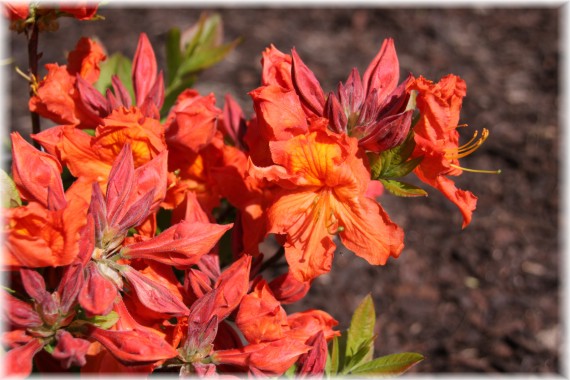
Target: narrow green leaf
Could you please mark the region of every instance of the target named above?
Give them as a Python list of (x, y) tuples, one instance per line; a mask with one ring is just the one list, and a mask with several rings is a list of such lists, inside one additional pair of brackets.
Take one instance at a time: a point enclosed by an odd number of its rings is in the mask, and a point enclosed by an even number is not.
[(428, 194), (422, 189), (416, 186), (403, 182), (394, 180), (386, 179), (380, 179), (381, 182), (388, 191), (394, 195), (402, 197), (410, 197), (427, 196)]
[(4, 208), (11, 208), (21, 206), (22, 202), (17, 189), (13, 180), (4, 170), (0, 169), (0, 191), (2, 206)]
[(371, 172), (371, 178), (373, 179), (377, 179), (379, 178), (381, 173), (382, 173), (382, 167), (383, 161), (382, 163), (381, 155), (375, 153), (369, 152), (367, 154), (370, 166)]
[(331, 347), (328, 351), (327, 363), (326, 361), (325, 371), (328, 376), (334, 376), (338, 373), (339, 363), (339, 346), (338, 337), (335, 336), (331, 343)]
[[(205, 15), (201, 15), (198, 23), (189, 30), (185, 32), (182, 38), (185, 44), (184, 47), (184, 59), (187, 59), (194, 54), (194, 51), (200, 43), (203, 37), (202, 36), (204, 29), (206, 21)], [(185, 42), (187, 39), (189, 42)]]
[[(371, 360), (373, 356), (373, 346), (374, 328), (376, 317), (372, 296), (369, 293), (362, 301), (353, 314), (347, 334), (347, 342), (346, 351), (347, 363), (351, 362), (350, 358), (354, 357), (365, 343), (367, 346), (367, 350), (361, 359)], [(353, 362), (352, 366), (358, 364)]]
[(342, 373), (345, 374), (349, 373), (354, 368), (358, 366), (363, 362), (366, 362), (372, 360), (372, 353), (373, 343), (376, 337), (377, 336), (372, 336), (369, 340), (362, 342), (358, 350), (354, 355), (347, 359), (347, 362), (344, 368)]
[(104, 95), (107, 89), (112, 87), (111, 79), (113, 75), (117, 75), (130, 94), (132, 99), (134, 99), (134, 93), (131, 75), (132, 64), (129, 58), (125, 57), (120, 53), (116, 53), (107, 58), (108, 59), (100, 64), (100, 75), (98, 80), (94, 85), (97, 90)]
[(215, 47), (207, 48), (197, 47), (193, 55), (182, 63), (179, 68), (180, 75), (185, 75), (203, 70), (215, 64), (220, 61), (241, 42), (241, 39), (235, 39), (233, 42)]
[(204, 26), (199, 41), (200, 45), (209, 47), (221, 44), (222, 38), (222, 34), (223, 30), (221, 17), (219, 14), (215, 13), (205, 19)]
[(178, 69), (182, 61), (182, 55), (180, 43), (181, 33), (178, 28), (172, 28), (167, 32), (166, 47), (167, 77), (167, 87), (172, 83), (178, 74)]
[(422, 156), (404, 162), (398, 165), (392, 166), (387, 170), (382, 173), (382, 178), (399, 178), (405, 176), (411, 172), (420, 164), (424, 157)]
[(417, 353), (408, 352), (404, 353), (400, 353), (387, 355), (362, 364), (350, 372), (354, 375), (398, 375), (403, 373), (416, 364), (424, 359), (424, 356)]

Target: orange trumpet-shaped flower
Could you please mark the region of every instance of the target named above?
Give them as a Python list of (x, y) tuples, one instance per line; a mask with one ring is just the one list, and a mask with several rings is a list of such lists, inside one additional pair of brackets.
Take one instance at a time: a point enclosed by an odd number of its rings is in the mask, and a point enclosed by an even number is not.
[(344, 135), (338, 135), (322, 130), (316, 130), (306, 135), (299, 135), (290, 140), (270, 142), (270, 147), (273, 160), (277, 165), (267, 168), (252, 167), (251, 173), (255, 176), (261, 176), (280, 185), (281, 189), (268, 212), (269, 232), (286, 235), (285, 254), (293, 275), (301, 281), (307, 281), (330, 270), (335, 247), (334, 236), (338, 235), (346, 247), (372, 264), (385, 264), (389, 256), (398, 257), (403, 247), (403, 231), (391, 221), (379, 204), (364, 195), (371, 177), (361, 156), (357, 154), (357, 140)]
[(487, 130), (483, 130), (481, 139), (474, 141), (474, 139), (463, 146), (459, 147), (459, 134), (457, 130), (463, 98), (466, 94), (466, 83), (456, 75), (448, 75), (435, 84), (422, 77), (418, 77), (408, 89), (418, 91), (416, 102), (421, 116), (414, 128), (414, 137), (416, 146), (412, 156), (416, 157), (423, 156), (421, 163), (414, 171), (420, 180), (439, 190), (460, 209), (463, 216), (463, 229), (470, 223), (472, 214), (476, 207), (477, 197), (468, 191), (457, 189), (454, 183), (448, 176), (457, 176), (462, 173), (462, 169), (459, 165), (459, 159), (471, 153), (483, 143), (487, 136)]
[(79, 248), (79, 232), (85, 223), (84, 218), (88, 207), (80, 198), (73, 198), (64, 209), (56, 210), (50, 210), (35, 202), (31, 202), (25, 206), (5, 210), (6, 224), (6, 250), (4, 254), (3, 265), (9, 267), (18, 267), (22, 266), (29, 267), (60, 266), (70, 264), (78, 254)]
[(39, 114), (43, 117), (50, 119), (59, 124), (71, 124), (89, 128), (94, 126), (95, 121), (88, 113), (81, 102), (79, 94), (76, 88), (76, 78), (79, 77), (90, 83), (97, 81), (100, 72), (99, 65), (106, 57), (101, 46), (94, 41), (87, 38), (81, 38), (73, 51), (69, 53), (68, 64), (61, 66), (57, 64), (46, 64), (48, 73), (44, 79), (40, 81), (34, 95), (29, 102), (30, 110)]

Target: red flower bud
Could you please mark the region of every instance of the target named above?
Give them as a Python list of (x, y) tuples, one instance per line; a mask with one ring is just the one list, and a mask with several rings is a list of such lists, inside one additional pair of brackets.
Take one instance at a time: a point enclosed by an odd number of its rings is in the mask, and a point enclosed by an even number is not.
[(312, 376), (317, 376), (321, 377), (324, 372), (328, 352), (327, 345), (323, 332), (321, 331), (309, 338), (306, 344), (312, 346), (312, 349), (307, 353), (301, 355), (298, 361), (298, 375), (301, 377)]
[(32, 362), (33, 358), (42, 348), (44, 344), (40, 339), (34, 339), (23, 345), (9, 351), (4, 355), (5, 371), (4, 376), (12, 376), (25, 377), (29, 376), (32, 370)]
[(152, 310), (164, 314), (170, 314), (174, 316), (186, 316), (190, 310), (164, 286), (149, 279), (137, 271), (129, 267), (128, 269), (122, 272), (123, 276), (128, 280), (130, 285), (143, 305)]
[(305, 65), (296, 52), (295, 47), (292, 50), (292, 81), (296, 91), (300, 98), (302, 104), (307, 108), (316, 116), (323, 116), (323, 111), (325, 102), (325, 98), (320, 84), (311, 70)]
[(96, 340), (104, 346), (117, 360), (126, 365), (133, 364), (144, 364), (175, 357), (178, 355), (177, 351), (164, 340), (156, 334), (151, 333), (145, 330), (118, 331), (104, 330), (93, 326), (89, 326), (86, 336)]
[(310, 281), (302, 282), (298, 280), (289, 272), (281, 275), (270, 282), (269, 286), (276, 299), (282, 304), (290, 304), (302, 299), (306, 295), (310, 288)]
[(64, 330), (57, 330), (56, 337), (58, 342), (52, 354), (53, 357), (61, 361), (62, 366), (68, 370), (72, 365), (81, 366), (85, 365), (86, 361), (85, 356), (90, 345), (89, 341), (79, 338), (75, 338), (68, 332)]
[(207, 253), (216, 245), (218, 241), (225, 232), (232, 227), (232, 224), (222, 225), (183, 221), (169, 228), (154, 238), (130, 245), (123, 249), (122, 255), (130, 259), (134, 258), (147, 259), (178, 267), (188, 267), (197, 263), (201, 256)]
[(5, 305), (4, 313), (10, 323), (18, 327), (37, 327), (43, 324), (41, 318), (31, 305), (7, 293), (4, 296)]
[(64, 208), (67, 204), (61, 179), (62, 167), (55, 157), (51, 155), (38, 150), (28, 143), (16, 132), (11, 134), (13, 150), (12, 172), (15, 184), (24, 199), (31, 201), (36, 201), (52, 210), (59, 210)]
[(137, 106), (141, 106), (145, 101), (155, 83), (157, 76), (157, 64), (155, 55), (153, 49), (147, 36), (145, 33), (141, 33), (133, 61), (132, 70), (132, 77)]
[[(118, 295), (117, 285), (107, 277), (100, 272), (96, 263), (92, 261), (87, 264), (85, 268), (86, 278), (85, 283), (78, 296), (78, 300), (81, 306), (84, 308), (88, 315), (99, 316), (107, 315), (111, 310)], [(110, 272), (113, 269), (107, 268)]]

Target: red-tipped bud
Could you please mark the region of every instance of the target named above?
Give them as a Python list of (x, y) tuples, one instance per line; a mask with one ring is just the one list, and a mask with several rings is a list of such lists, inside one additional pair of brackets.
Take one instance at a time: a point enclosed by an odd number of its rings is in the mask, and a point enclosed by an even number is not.
[(214, 287), (217, 289), (216, 300), (216, 314), (220, 321), (224, 319), (232, 313), (237, 307), (249, 289), (249, 279), (251, 264), (251, 255), (244, 255), (236, 261), (221, 274)]
[(197, 263), (201, 256), (209, 252), (217, 243), (221, 237), (232, 225), (223, 225), (200, 223), (194, 223), (183, 221), (169, 228), (154, 238), (127, 246), (122, 253), (125, 257), (148, 259), (178, 267), (188, 267)]
[(63, 314), (67, 314), (75, 304), (79, 293), (83, 288), (84, 281), (83, 266), (80, 262), (76, 262), (66, 267), (64, 274), (61, 280), (57, 291), (60, 296), (60, 308)]
[(359, 140), (359, 146), (363, 147), (364, 149), (375, 152), (381, 152), (390, 149), (403, 143), (408, 133), (411, 126), (413, 110), (410, 110), (403, 113), (385, 118), (378, 122), (378, 123), (366, 128), (366, 136)]
[(72, 366), (83, 366), (86, 362), (85, 356), (90, 345), (89, 341), (79, 338), (75, 338), (68, 332), (64, 330), (58, 330), (56, 337), (58, 342), (52, 354), (52, 356), (60, 361), (63, 368), (69, 369)]
[(212, 352), (214, 340), (217, 334), (218, 321), (217, 316), (214, 315), (208, 322), (197, 321), (193, 316), (192, 310), (191, 310), (188, 322), (188, 331), (186, 340), (183, 347), (187, 360), (192, 361), (201, 361), (201, 359), (205, 358)]
[(133, 61), (132, 70), (132, 76), (137, 106), (141, 106), (145, 101), (155, 83), (157, 75), (157, 64), (155, 55), (153, 49), (147, 36), (145, 33), (141, 33)]
[(141, 111), (145, 116), (150, 117), (156, 119), (160, 119), (160, 110), (163, 104), (164, 100), (164, 83), (162, 70), (158, 75), (144, 102), (140, 106)]
[(29, 201), (37, 201), (46, 207), (50, 206), (52, 210), (59, 210), (64, 208), (67, 204), (61, 179), (62, 168), (56, 158), (49, 154), (39, 151), (27, 142), (15, 131), (11, 136), (13, 151), (12, 173), (16, 186), (23, 198)]
[(101, 119), (105, 118), (110, 112), (107, 99), (87, 81), (79, 75), (76, 75), (76, 84), (80, 99), (87, 111), (89, 111), (91, 117), (98, 118), (100, 123)]
[(4, 376), (12, 376), (25, 377), (29, 376), (32, 370), (33, 363), (32, 361), (34, 356), (43, 348), (44, 344), (40, 339), (33, 339), (27, 343), (11, 350), (6, 353), (3, 358), (5, 366), (4, 371)]
[(310, 282), (302, 282), (298, 280), (289, 272), (288, 272), (270, 281), (269, 286), (273, 294), (278, 301), (283, 304), (290, 304), (302, 299), (306, 295), (310, 288)]
[(178, 352), (163, 339), (157, 335), (145, 330), (119, 331), (104, 330), (93, 326), (89, 326), (86, 336), (95, 340), (102, 344), (118, 361), (126, 365), (141, 364), (150, 363), (178, 356)]
[(393, 39), (389, 38), (384, 41), (380, 50), (366, 70), (363, 77), (364, 93), (367, 94), (374, 90), (378, 91), (378, 101), (381, 102), (396, 88), (399, 78), (399, 64), (395, 48)]
[(20, 273), (23, 286), (26, 291), (31, 298), (33, 298), (36, 303), (40, 303), (49, 302), (51, 299), (51, 295), (47, 292), (46, 287), (45, 281), (41, 274), (36, 271), (32, 269), (24, 268), (20, 268)]
[(143, 305), (152, 310), (164, 314), (169, 314), (173, 316), (183, 316), (188, 314), (189, 309), (164, 286), (149, 279), (137, 271), (129, 267), (128, 269), (122, 272), (123, 276), (127, 279), (130, 285)]
[(110, 170), (106, 194), (107, 218), (110, 225), (114, 225), (120, 221), (126, 212), (125, 207), (131, 192), (134, 180), (134, 164), (130, 144), (126, 143), (121, 150), (114, 162), (111, 171)]
[(335, 94), (332, 92), (330, 92), (325, 105), (325, 114), (329, 121), (331, 130), (337, 133), (347, 133), (347, 116)]
[(241, 150), (245, 150), (245, 146), (243, 140), (246, 130), (246, 121), (241, 107), (233, 98), (230, 94), (225, 94), (225, 103), (222, 112), (223, 116), (220, 123), (220, 129), (228, 136), (229, 136), (236, 146)]
[[(113, 75), (111, 79), (112, 81), (112, 85), (115, 97), (119, 105), (127, 108), (131, 108), (132, 101), (129, 92), (123, 84), (117, 75)], [(114, 109), (119, 107), (113, 107)]]
[(327, 345), (323, 332), (321, 331), (309, 338), (309, 340), (305, 343), (313, 348), (307, 353), (301, 355), (298, 361), (298, 375), (301, 377), (311, 376), (312, 377), (321, 377), (324, 372), (328, 352)]
[(316, 116), (323, 116), (323, 109), (325, 102), (323, 91), (319, 82), (313, 73), (303, 62), (296, 52), (295, 47), (292, 50), (292, 81), (296, 91), (303, 105), (311, 111)]
[(194, 269), (190, 269), (187, 274), (186, 278), (185, 285), (186, 292), (194, 295), (194, 297), (198, 298), (203, 297), (207, 293), (212, 290), (211, 284), (210, 280), (206, 274), (200, 271)]
[(43, 323), (41, 318), (31, 305), (7, 293), (4, 296), (5, 305), (4, 312), (9, 322), (17, 327), (22, 327), (24, 328), (41, 326)]
[(115, 273), (111, 273), (112, 269), (108, 268), (103, 264), (98, 265), (91, 261), (86, 265), (85, 270), (86, 276), (85, 283), (78, 296), (78, 300), (80, 304), (84, 309), (88, 315), (99, 316), (107, 315), (111, 310), (118, 295), (117, 285), (110, 279), (99, 271), (99, 267), (120, 279)]
[(339, 95), (340, 101), (344, 109), (349, 115), (354, 113), (358, 113), (365, 99), (366, 94), (363, 87), (361, 78), (357, 69), (353, 68), (344, 86), (339, 85)]

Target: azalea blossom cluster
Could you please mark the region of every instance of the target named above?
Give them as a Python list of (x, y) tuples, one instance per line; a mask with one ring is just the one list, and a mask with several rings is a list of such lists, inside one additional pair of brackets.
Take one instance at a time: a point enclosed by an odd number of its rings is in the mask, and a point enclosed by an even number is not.
[[(283, 306), (304, 298), (315, 278), (330, 271), (335, 250), (341, 245), (373, 265), (384, 265), (389, 257), (398, 257), (404, 246), (404, 234), (377, 201), (384, 188), (397, 195), (420, 196), (426, 192), (398, 179), (408, 173), (440, 191), (462, 211), (464, 228), (470, 222), (477, 198), (470, 192), (456, 188), (451, 178), (463, 172), (458, 160), (477, 148), (488, 134), (459, 146), (459, 115), (466, 88), (463, 79), (451, 74), (436, 83), (411, 75), (400, 82), (398, 60), (393, 39), (387, 39), (362, 76), (356, 69), (328, 95), (294, 49), (287, 55), (271, 45), (263, 52), (261, 85), (249, 93), (255, 113), (249, 118), (229, 94), (220, 109), (214, 94), (203, 95), (188, 87), (178, 94), (172, 107), (165, 109), (165, 80), (147, 36), (141, 33), (128, 82), (115, 75), (103, 93), (96, 87), (107, 53), (97, 41), (81, 37), (66, 64), (48, 63), (46, 76), (34, 83), (29, 110), (58, 124), (30, 137), (43, 148), (36, 149), (17, 132), (11, 133), (13, 190), (5, 214), (3, 265), (8, 281), (4, 291), (6, 328), (2, 336), (7, 374), (29, 375), (32, 371), (63, 372), (78, 366), (82, 373), (176, 371), (183, 375), (212, 375), (218, 373), (248, 373), (254, 375), (281, 375), (294, 366), (296, 375), (322, 375), (327, 361), (328, 343), (340, 334), (336, 320), (325, 311), (313, 309), (288, 315)], [(266, 268), (284, 253), (288, 271), (273, 278)], [(280, 248), (272, 252), (262, 244), (269, 236)]]

